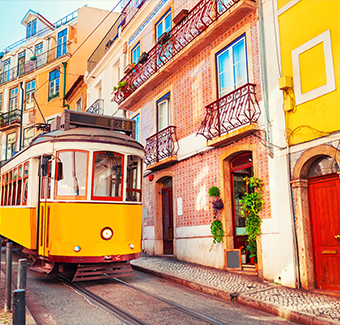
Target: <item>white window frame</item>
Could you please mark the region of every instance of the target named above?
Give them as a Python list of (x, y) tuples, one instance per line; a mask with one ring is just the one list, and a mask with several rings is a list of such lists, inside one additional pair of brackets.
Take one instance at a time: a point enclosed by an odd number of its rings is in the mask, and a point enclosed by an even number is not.
[[(333, 60), (331, 39), (330, 30), (328, 30), (310, 40), (292, 51), (293, 74), (294, 82), (295, 99), (296, 105), (299, 105), (306, 102), (314, 99), (331, 92), (336, 89), (335, 82), (335, 76)], [(326, 84), (311, 90), (305, 93), (302, 93), (300, 69), (299, 55), (321, 43), (323, 44), (325, 62), (326, 76), (327, 80)]]
[[(156, 102), (157, 116), (157, 132), (158, 132), (170, 126), (170, 92), (169, 92)], [(165, 115), (163, 114), (164, 115), (160, 115), (160, 109), (162, 104), (165, 104), (166, 110)], [(165, 126), (161, 127), (160, 124), (161, 118), (163, 118), (165, 116)]]
[(18, 87), (10, 89), (9, 106), (9, 111), (13, 111), (17, 109), (18, 107)]
[[(53, 99), (54, 98), (59, 96), (60, 84), (60, 71), (56, 69), (53, 69), (49, 74), (49, 82), (48, 99), (49, 101)], [(51, 79), (51, 73), (54, 72), (59, 74), (58, 77)]]
[[(35, 79), (31, 80), (26, 83), (26, 93), (25, 110), (26, 110), (30, 109), (34, 107), (34, 102), (33, 95), (35, 92)], [(34, 83), (34, 87), (33, 89), (31, 85)]]

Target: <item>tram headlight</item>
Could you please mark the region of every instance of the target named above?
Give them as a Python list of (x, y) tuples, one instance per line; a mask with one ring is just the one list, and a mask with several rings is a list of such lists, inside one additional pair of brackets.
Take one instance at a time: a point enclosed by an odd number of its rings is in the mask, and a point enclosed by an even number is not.
[(75, 251), (73, 252), (78, 252), (82, 249), (81, 248), (80, 246), (75, 246), (73, 250)]
[(113, 231), (110, 227), (106, 227), (101, 230), (101, 238), (105, 240), (110, 240), (113, 236)]
[(134, 245), (130, 243), (129, 245), (128, 245), (131, 250), (135, 249), (134, 248)]

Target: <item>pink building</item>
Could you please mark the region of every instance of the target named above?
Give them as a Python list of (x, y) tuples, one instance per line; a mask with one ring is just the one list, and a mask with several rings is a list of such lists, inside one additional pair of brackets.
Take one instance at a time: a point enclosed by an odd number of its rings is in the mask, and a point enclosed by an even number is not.
[[(222, 269), (226, 267), (225, 251), (245, 246), (246, 239), (244, 219), (240, 215), (240, 199), (247, 189), (243, 177), (254, 175), (264, 180), (264, 205), (261, 216), (263, 220), (271, 218), (267, 148), (264, 144), (266, 136), (263, 114), (263, 105), (257, 3), (250, 0), (187, 0), (163, 1), (130, 1), (122, 12), (126, 15), (121, 35), (133, 24), (134, 28), (127, 41), (127, 64), (124, 70), (125, 74), (112, 97), (120, 109), (127, 110), (130, 117), (137, 120), (139, 141), (145, 145), (145, 169), (143, 182), (144, 197), (143, 246), (145, 253), (156, 255), (169, 254), (179, 259)], [(213, 240), (209, 226), (214, 219), (208, 190), (212, 186), (218, 186), (224, 205), (219, 217), (223, 225), (224, 235), (222, 244), (216, 244), (209, 253)], [(262, 241), (259, 235), (257, 246), (259, 269), (259, 274), (263, 275)], [(256, 272), (247, 259), (243, 272)]]

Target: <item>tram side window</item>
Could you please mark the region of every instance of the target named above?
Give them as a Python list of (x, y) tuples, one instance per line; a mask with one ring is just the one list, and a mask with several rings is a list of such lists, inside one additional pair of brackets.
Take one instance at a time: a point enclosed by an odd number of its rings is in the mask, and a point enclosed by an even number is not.
[(23, 166), (19, 166), (18, 171), (18, 181), (16, 197), (16, 205), (21, 205), (22, 186), (22, 178)]
[(141, 168), (141, 160), (139, 157), (130, 155), (129, 157), (128, 155), (127, 178), (126, 200), (128, 201), (132, 201), (141, 202), (141, 179), (139, 171)]
[(27, 205), (28, 186), (29, 172), (29, 164), (27, 161), (24, 165), (23, 183), (23, 190), (22, 205)]
[[(68, 199), (85, 199), (87, 191), (87, 185), (88, 161), (88, 152), (81, 151), (75, 150), (68, 150), (66, 151), (61, 151), (57, 152), (57, 160), (62, 163), (63, 167), (63, 178), (56, 182), (56, 196), (62, 197), (66, 197)], [(56, 175), (58, 174), (58, 170), (56, 170)]]
[(51, 171), (52, 165), (52, 161), (48, 161), (47, 168), (47, 176), (41, 178), (41, 199), (44, 199), (45, 197), (45, 190), (46, 192), (46, 199), (50, 199), (51, 197), (51, 175), (52, 177)]
[(123, 164), (124, 157), (122, 155), (108, 151), (104, 152), (95, 152), (94, 155), (93, 178), (92, 195), (92, 199), (97, 200), (122, 200), (122, 196)]
[(8, 196), (6, 205), (11, 205), (11, 199), (12, 191), (13, 175), (13, 171), (10, 171), (9, 174), (9, 179), (8, 192)]
[(6, 174), (2, 175), (2, 194), (1, 205), (3, 206), (5, 205), (6, 189), (6, 175), (4, 175)]
[(8, 191), (8, 178), (9, 174), (7, 173), (5, 176), (5, 188), (4, 192), (5, 192), (4, 199), (4, 203), (5, 207), (7, 205)]
[(18, 173), (17, 175), (18, 170), (16, 167), (13, 172), (13, 189), (11, 201), (11, 205), (16, 205), (16, 200), (17, 184), (17, 177)]

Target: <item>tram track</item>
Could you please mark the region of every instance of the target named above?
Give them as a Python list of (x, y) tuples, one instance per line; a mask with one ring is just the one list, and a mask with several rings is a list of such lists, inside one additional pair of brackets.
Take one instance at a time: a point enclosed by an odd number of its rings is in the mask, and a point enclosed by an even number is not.
[[(74, 283), (67, 278), (61, 275), (58, 275), (59, 278), (66, 283), (71, 287), (80, 292), (80, 293), (96, 302), (99, 306), (107, 311), (115, 317), (116, 317), (126, 324), (131, 325), (139, 324), (144, 325), (150, 325), (151, 323), (146, 322), (138, 318), (129, 312), (106, 300), (94, 293), (84, 287), (78, 283)], [(185, 307), (174, 302), (149, 292), (139, 288), (117, 278), (111, 278), (112, 282), (118, 283), (133, 290), (137, 291), (142, 294), (157, 300), (189, 316), (194, 318), (201, 323), (205, 324), (224, 325), (227, 323), (220, 321), (208, 316), (189, 308)]]

